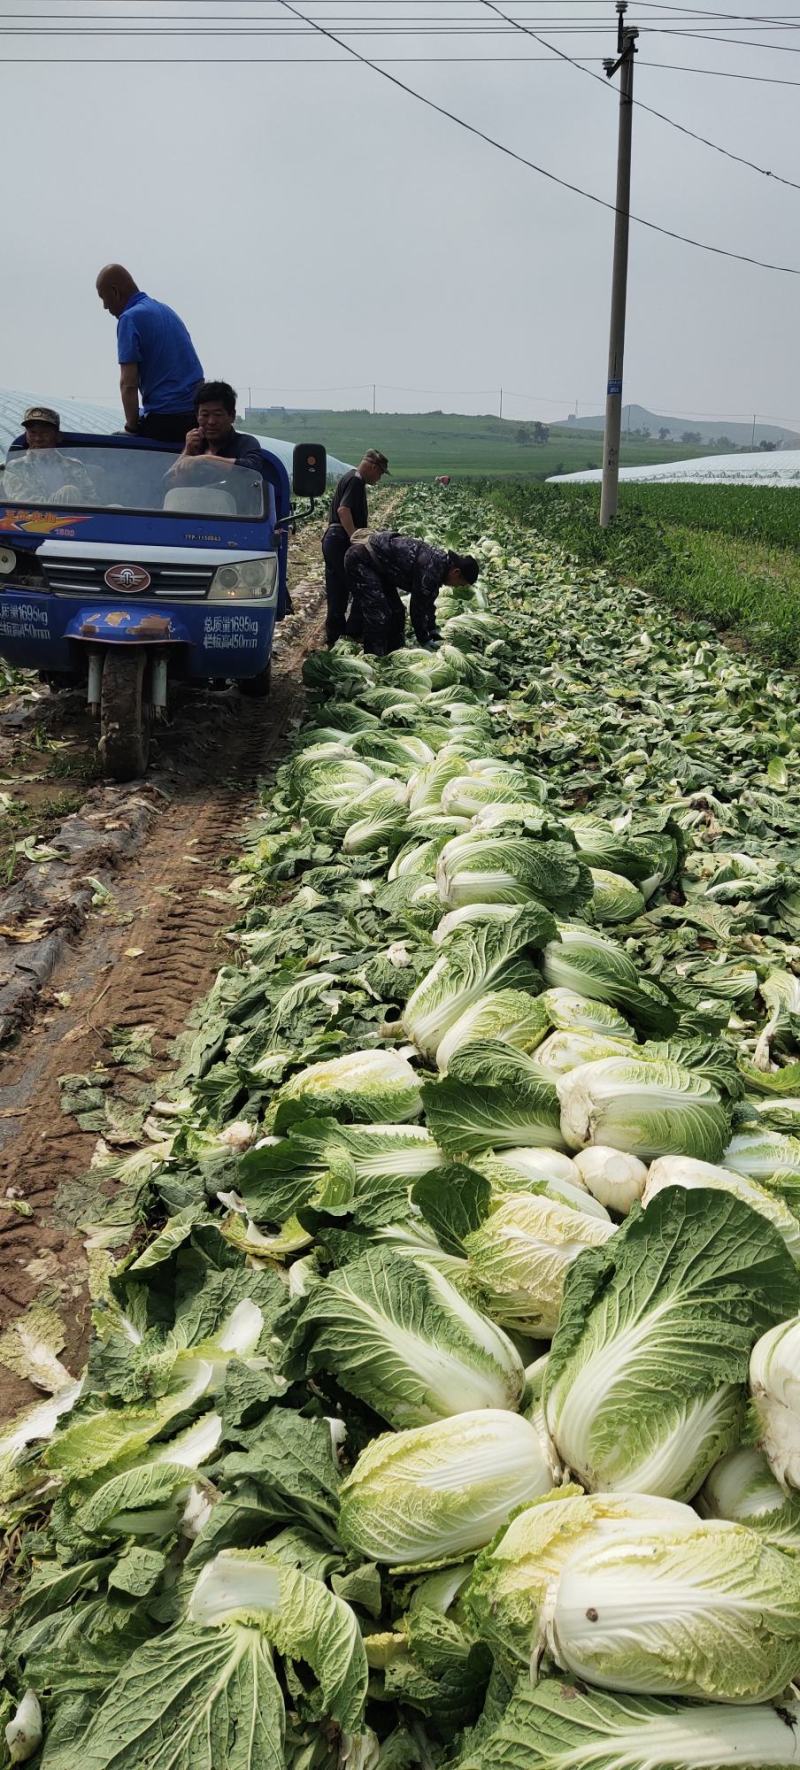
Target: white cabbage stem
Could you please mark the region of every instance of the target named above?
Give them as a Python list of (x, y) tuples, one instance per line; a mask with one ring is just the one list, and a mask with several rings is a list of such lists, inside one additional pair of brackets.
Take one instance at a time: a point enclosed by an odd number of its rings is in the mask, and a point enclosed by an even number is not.
[(585, 1186), (595, 1199), (607, 1208), (625, 1216), (643, 1195), (648, 1173), (647, 1167), (635, 1156), (603, 1145), (591, 1145), (573, 1156), (573, 1161)]
[(36, 1694), (32, 1689), (28, 1689), (20, 1702), (12, 1719), (5, 1728), (5, 1737), (12, 1765), (26, 1763), (38, 1749), (42, 1739), (42, 1718), (40, 1705)]

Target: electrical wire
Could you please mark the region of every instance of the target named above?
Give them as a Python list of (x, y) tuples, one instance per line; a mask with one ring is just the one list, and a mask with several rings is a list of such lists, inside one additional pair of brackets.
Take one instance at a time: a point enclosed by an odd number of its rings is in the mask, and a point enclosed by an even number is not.
[[(263, 66), (275, 69), (288, 66), (320, 66), (339, 70), (355, 65), (345, 56), (211, 56), (109, 56), (63, 55), (50, 57), (49, 56), (9, 56), (0, 61), (0, 71), (9, 67), (50, 65), (62, 67), (129, 66), (159, 67), (206, 66)], [(373, 58), (376, 68), (398, 65), (429, 66), (489, 66), (556, 65), (550, 56), (484, 56), (394, 56)], [(774, 76), (759, 76), (733, 71), (643, 60), (638, 65), (659, 72), (679, 72), (787, 88), (800, 88), (800, 81)], [(572, 59), (595, 63), (597, 56)]]
[[(234, 26), (245, 26), (242, 35), (292, 36), (311, 37), (317, 22), (307, 18), (305, 29), (285, 25), (274, 19), (252, 19), (244, 15), (187, 16), (176, 14), (142, 14), (135, 16), (68, 14), (27, 15), (0, 13), (0, 30), (9, 36), (176, 35), (212, 34), (220, 28), (235, 35)], [(503, 36), (519, 30), (535, 35), (526, 22), (497, 13), (499, 23), (490, 27), (474, 20), (443, 26), (427, 21), (404, 20), (371, 24), (362, 17), (356, 25), (342, 24), (336, 27), (343, 37), (359, 36), (380, 37), (424, 36), (441, 37)], [(674, 21), (659, 19), (646, 27), (652, 34), (681, 36), (716, 41), (739, 43), (740, 39), (687, 28), (685, 17)], [(607, 35), (606, 25), (554, 20), (545, 24), (552, 34), (574, 36)], [(768, 29), (787, 34), (800, 28), (796, 23), (764, 20), (750, 27), (746, 22), (731, 24), (730, 30)], [(752, 45), (780, 50), (781, 44)]]
[(647, 26), (649, 34), (673, 36), (697, 41), (720, 42), (732, 47), (744, 47), (750, 49), (759, 49), (778, 54), (789, 53), (800, 54), (800, 47), (784, 43), (774, 44), (756, 42), (750, 39), (742, 39), (695, 31), (689, 32), (673, 28), (663, 32), (657, 27)]
[[(632, 102), (635, 108), (646, 112), (682, 134), (730, 160), (789, 188), (800, 191), (800, 183), (764, 167), (702, 135), (641, 100), (634, 98)], [(516, 29), (536, 42), (541, 46), (552, 50), (553, 54), (574, 67), (578, 72), (601, 86), (608, 92), (613, 91), (606, 76), (597, 74), (590, 68), (576, 62), (562, 50), (549, 42), (525, 24), (514, 20), (508, 20), (495, 0), (483, 0), (484, 6), (496, 16), (514, 24)]]
[(658, 62), (641, 61), (639, 65), (658, 70), (695, 74), (718, 78), (749, 82), (782, 87), (800, 87), (800, 81), (773, 76), (747, 74), (739, 71), (696, 67), (685, 64), (673, 64)]
[[(597, 206), (616, 214), (618, 210), (615, 204), (561, 177), (550, 170), (528, 159), (482, 130), (416, 90), (351, 46), (344, 44), (327, 27), (309, 20), (316, 30), (403, 92), (508, 157), (556, 185), (582, 197)], [(749, 264), (775, 273), (800, 276), (800, 268), (781, 265), (700, 241), (642, 217), (631, 214), (629, 220), (654, 232), (715, 256)], [(290, 0), (280, 0), (283, 7), (299, 20), (304, 17)]]

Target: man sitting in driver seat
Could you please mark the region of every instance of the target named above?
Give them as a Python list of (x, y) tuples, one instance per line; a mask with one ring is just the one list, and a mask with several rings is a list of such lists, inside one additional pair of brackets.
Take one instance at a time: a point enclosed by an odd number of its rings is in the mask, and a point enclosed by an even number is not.
[(60, 415), (55, 409), (44, 406), (31, 406), (23, 415), (26, 449), (11, 451), (0, 481), (0, 497), (16, 503), (29, 501), (35, 504), (50, 503), (90, 503), (94, 501), (94, 491), (89, 475), (82, 463), (63, 454), (58, 447), (60, 439)]
[(202, 475), (202, 484), (219, 483), (236, 466), (247, 468), (261, 474), (263, 467), (260, 445), (255, 437), (238, 431), (234, 427), (237, 394), (230, 385), (222, 381), (209, 381), (201, 384), (196, 395), (197, 426), (186, 434), (184, 449), (171, 468), (169, 476), (174, 484), (196, 471), (198, 459), (220, 471)]

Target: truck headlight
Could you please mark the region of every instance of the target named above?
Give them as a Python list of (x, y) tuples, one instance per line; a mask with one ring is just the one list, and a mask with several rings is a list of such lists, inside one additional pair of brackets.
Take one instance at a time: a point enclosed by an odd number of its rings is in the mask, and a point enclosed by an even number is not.
[(7, 575), (13, 571), (16, 564), (16, 555), (13, 549), (4, 546), (0, 548), (0, 574)]
[(226, 601), (263, 599), (274, 600), (276, 595), (278, 564), (277, 556), (272, 554), (260, 559), (230, 563), (217, 568), (209, 592), (209, 600)]

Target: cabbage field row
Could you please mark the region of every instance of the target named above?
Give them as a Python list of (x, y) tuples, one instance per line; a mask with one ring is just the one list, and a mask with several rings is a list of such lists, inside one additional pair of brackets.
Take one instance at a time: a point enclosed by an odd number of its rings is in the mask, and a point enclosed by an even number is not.
[(570, 551), (581, 561), (601, 564), (627, 582), (639, 583), (674, 607), (742, 636), (784, 665), (800, 658), (800, 570), (797, 543), (800, 526), (800, 503), (795, 490), (766, 487), (626, 484), (620, 487), (620, 509), (614, 523), (604, 530), (598, 525), (599, 489), (562, 482), (539, 486), (508, 482), (492, 487), (492, 498), (499, 508)]
[[(44, 1397), (0, 1439), (0, 1498), (19, 1593), (5, 1633), (0, 1708), (9, 1761), (64, 1770), (707, 1770), (800, 1764), (800, 1283), (800, 806), (795, 789), (800, 730), (793, 680), (558, 553), (472, 494), (409, 493), (403, 526), (479, 554), (480, 584), (440, 598), (441, 648), (369, 660), (348, 643), (306, 660), (308, 710), (240, 867), (246, 898), (238, 959), (224, 968), (192, 1031), (172, 1097), (153, 1106), (145, 1149), (97, 1170), (116, 1190), (93, 1224), (94, 1335), (85, 1375), (65, 1370), (41, 1309), (19, 1323), (15, 1354)], [(129, 1251), (111, 1261), (116, 1221), (136, 1209), (141, 1224)]]

